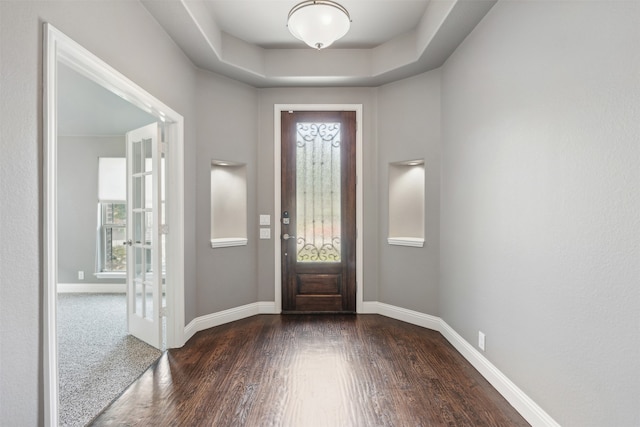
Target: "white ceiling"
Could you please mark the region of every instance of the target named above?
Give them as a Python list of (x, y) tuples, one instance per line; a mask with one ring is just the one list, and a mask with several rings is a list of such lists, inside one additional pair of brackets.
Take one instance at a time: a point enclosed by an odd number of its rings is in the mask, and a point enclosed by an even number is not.
[(57, 117), (58, 135), (97, 136), (123, 135), (127, 132), (158, 120), (155, 117), (145, 112), (98, 84), (78, 73), (59, 61), (57, 65), (58, 69), (58, 79), (57, 83), (58, 97), (58, 113)]
[(289, 34), (286, 23), (289, 11), (300, 0), (141, 0), (144, 5), (196, 66), (224, 75), (257, 87), (298, 86), (376, 86), (424, 72), (441, 66), (462, 41), (498, 0), (342, 0), (338, 1), (350, 12), (352, 27), (346, 36), (325, 50), (319, 51), (309, 48)]
[[(286, 25), (289, 11), (299, 1), (267, 0), (206, 0), (206, 6), (222, 31), (246, 42), (266, 49), (285, 48), (299, 48), (305, 46), (289, 33)], [(372, 48), (412, 30), (418, 25), (430, 0), (339, 0), (340, 4), (347, 8), (352, 18), (351, 28), (345, 37), (334, 44), (332, 48)]]

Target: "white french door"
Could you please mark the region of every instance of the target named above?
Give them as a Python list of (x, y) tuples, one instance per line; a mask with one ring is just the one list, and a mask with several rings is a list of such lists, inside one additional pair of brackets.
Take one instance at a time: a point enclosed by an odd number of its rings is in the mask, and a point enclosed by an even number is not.
[(128, 330), (130, 334), (157, 348), (162, 348), (162, 297), (164, 234), (161, 226), (164, 222), (162, 159), (161, 129), (157, 122), (126, 133), (127, 155), (127, 293)]

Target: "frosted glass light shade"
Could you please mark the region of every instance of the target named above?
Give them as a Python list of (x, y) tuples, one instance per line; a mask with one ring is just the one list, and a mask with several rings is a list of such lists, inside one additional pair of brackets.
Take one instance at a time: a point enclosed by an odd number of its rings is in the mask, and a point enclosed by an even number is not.
[(293, 36), (304, 42), (308, 45), (319, 50), (327, 47), (347, 33), (350, 27), (350, 17), (347, 10), (342, 6), (332, 1), (326, 0), (310, 0), (297, 4), (290, 12), (288, 18), (288, 27)]

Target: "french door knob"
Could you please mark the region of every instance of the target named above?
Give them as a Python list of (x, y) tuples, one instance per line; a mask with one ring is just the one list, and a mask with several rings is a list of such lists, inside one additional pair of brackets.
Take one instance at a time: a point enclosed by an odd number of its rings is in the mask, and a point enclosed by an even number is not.
[(123, 241), (123, 245), (128, 246), (132, 246), (133, 243), (131, 239), (128, 240), (124, 242)]
[(287, 233), (285, 233), (282, 237), (284, 240), (295, 239), (295, 236), (290, 235)]

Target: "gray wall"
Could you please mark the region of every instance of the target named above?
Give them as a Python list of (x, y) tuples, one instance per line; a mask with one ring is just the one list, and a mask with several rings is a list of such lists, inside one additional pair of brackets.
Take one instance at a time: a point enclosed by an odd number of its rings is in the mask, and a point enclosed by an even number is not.
[[(279, 220), (281, 207), (274, 207), (274, 150), (274, 104), (363, 104), (363, 174), (361, 178), (364, 194), (364, 228), (363, 232), (364, 250), (364, 299), (377, 301), (378, 295), (378, 276), (377, 265), (379, 236), (377, 222), (378, 191), (377, 186), (377, 145), (375, 124), (376, 112), (375, 88), (277, 88), (259, 90), (258, 177), (257, 189), (258, 211), (262, 214), (271, 214), (273, 222)], [(272, 239), (259, 241), (258, 250), (258, 301), (274, 301), (274, 244)]]
[[(378, 166), (379, 222), (377, 227), (379, 231), (379, 301), (400, 307), (432, 315), (438, 315), (437, 294), (438, 288), (439, 237), (440, 187), (440, 69), (380, 87), (378, 91), (378, 110), (376, 121), (378, 132)], [(388, 245), (389, 185), (389, 163), (416, 159), (425, 159), (425, 247), (419, 248)]]
[(636, 2), (499, 2), (446, 63), (443, 70), (443, 110), (440, 313), (444, 320), (473, 345), (477, 342), (478, 329), (486, 333), (486, 357), (563, 426), (640, 426), (640, 235), (640, 72), (640, 3)]
[[(100, 137), (82, 136), (59, 136), (58, 141), (58, 165), (59, 169), (58, 184), (58, 237), (59, 241), (58, 276), (59, 283), (124, 283), (124, 279), (97, 279), (94, 275), (95, 271), (98, 183), (98, 157), (126, 157), (125, 136)], [(77, 273), (81, 269), (85, 274), (84, 280), (78, 280)]]
[(41, 424), (43, 420), (42, 349), (42, 216), (41, 194), (42, 171), (41, 94), (42, 22), (50, 22), (185, 117), (186, 135), (185, 193), (186, 201), (186, 304), (187, 322), (195, 316), (195, 122), (194, 107), (195, 71), (184, 55), (138, 2), (104, 1), (95, 2), (1, 1), (0, 6), (0, 49), (2, 56), (0, 63), (0, 181), (0, 273), (0, 415), (3, 425), (30, 426)]
[[(280, 215), (273, 205), (274, 197), (273, 141), (274, 129), (274, 104), (363, 104), (363, 175), (361, 181), (364, 193), (364, 262), (363, 281), (365, 301), (381, 301), (437, 316), (437, 289), (439, 205), (439, 174), (440, 72), (436, 71), (380, 88), (289, 88), (255, 89), (202, 70), (198, 75), (198, 186), (197, 225), (198, 316), (254, 302), (274, 300), (274, 237), (270, 240), (257, 240), (259, 213), (272, 215), (272, 225)], [(387, 247), (386, 232), (387, 205), (387, 162), (410, 158), (425, 158), (428, 169), (426, 181), (427, 208), (425, 226), (427, 243), (423, 249)], [(248, 247), (211, 249), (209, 245), (210, 195), (209, 173), (211, 158), (247, 163), (248, 181)], [(382, 155), (378, 155), (378, 131), (386, 138), (380, 144)]]
[[(206, 71), (198, 71), (197, 110), (198, 131), (197, 162), (197, 292), (197, 316), (205, 315), (257, 301), (257, 251), (260, 244), (257, 233), (258, 215), (256, 210), (257, 152), (258, 95), (256, 89)], [(210, 245), (211, 233), (211, 159), (223, 160), (246, 164), (247, 180), (247, 246), (212, 249)]]

